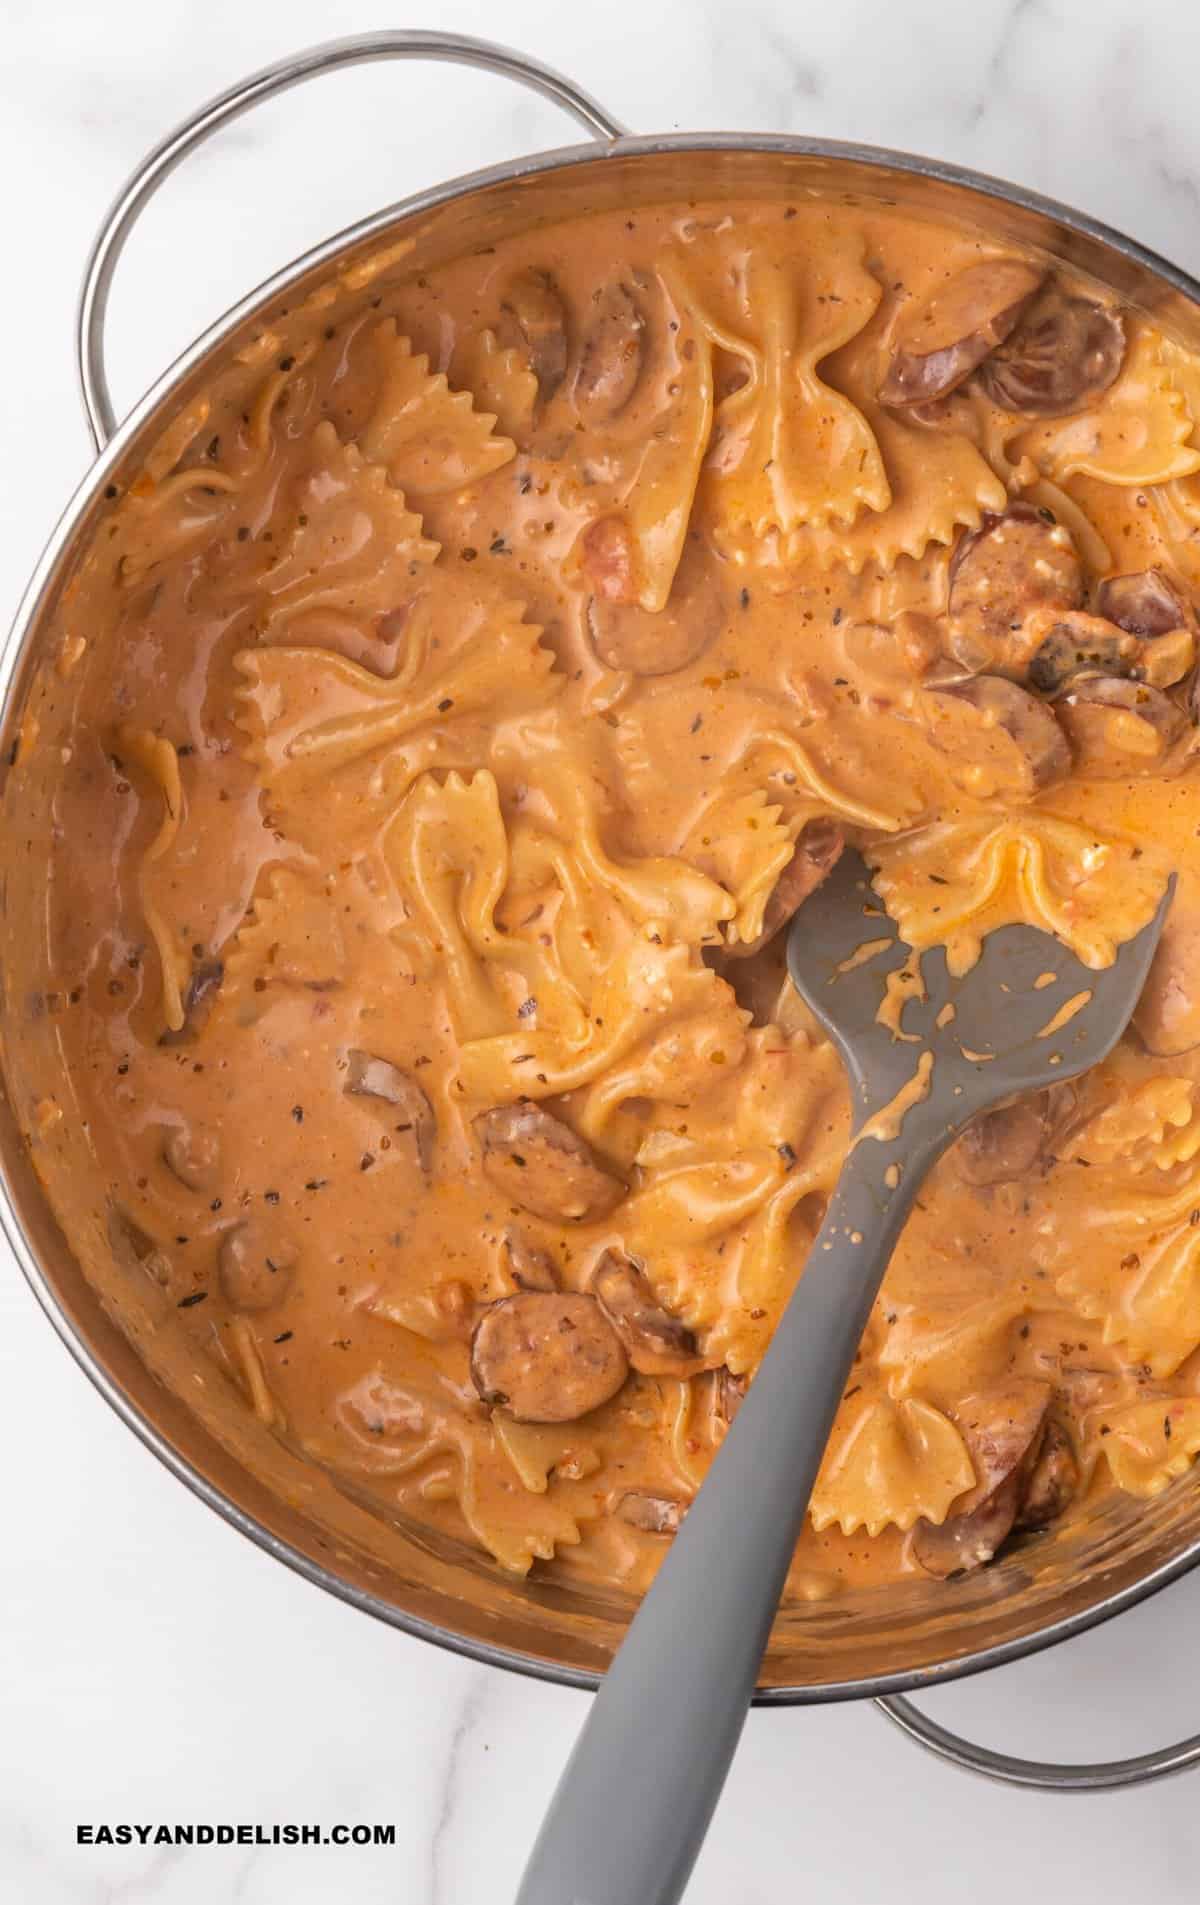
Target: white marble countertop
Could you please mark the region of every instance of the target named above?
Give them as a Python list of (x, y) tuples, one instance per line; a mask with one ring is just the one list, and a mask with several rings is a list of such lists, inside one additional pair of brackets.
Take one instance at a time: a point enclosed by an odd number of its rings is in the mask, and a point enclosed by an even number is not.
[[(585, 1699), (442, 1655), (353, 1613), (267, 1560), (173, 1482), (94, 1395), (53, 1336), (12, 1264), (0, 1260), (0, 1441), (6, 1514), (0, 1577), (0, 1896), (31, 1905), (303, 1905), (337, 1899), (424, 1905), (495, 1905), (511, 1897), (527, 1846), (585, 1708)], [(475, 0), (444, 0), (418, 23), (500, 37), (568, 71), (637, 130), (711, 126), (825, 133), (922, 150), (1025, 181), (1129, 228), (1179, 262), (1200, 268), (1200, 126), (1194, 106), (1200, 19), (1175, 0), (979, 0), (953, 9), (929, 0), (845, 0), (824, 8), (781, 0), (512, 0), (499, 12)], [(7, 614), (88, 453), (70, 366), (76, 276), (94, 225), (116, 184), (163, 129), (242, 73), (310, 41), (394, 22), (355, 0), (291, 0), (287, 7), (212, 0), (59, 1), (38, 7), (12, 0), (0, 8), (0, 163), (9, 232), (1, 306), (0, 614)], [(755, 1713), (688, 1896), (690, 1905), (775, 1905), (784, 1898), (995, 1905), (1021, 1898), (1192, 1905), (1200, 1862), (1198, 1774), (1143, 1793), (1071, 1801), (994, 1789), (920, 1757), (868, 1708)], [(426, 182), (569, 137), (552, 109), (474, 73), (375, 68), (296, 93), (232, 129), (172, 183), (134, 244), (112, 304), (114, 388), (126, 402), (209, 317), (313, 239)], [(1199, 1578), (1046, 1657), (938, 1693), (936, 1715), (1009, 1750), (1087, 1757), (1141, 1750), (1200, 1726), (1195, 1640)], [(395, 1821), (394, 1848), (167, 1849), (77, 1847), (77, 1821)]]

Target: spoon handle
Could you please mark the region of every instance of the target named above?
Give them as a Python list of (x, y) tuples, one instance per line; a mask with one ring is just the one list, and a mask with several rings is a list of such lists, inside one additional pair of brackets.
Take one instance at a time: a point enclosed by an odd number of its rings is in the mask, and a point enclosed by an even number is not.
[(735, 1751), (811, 1491), (870, 1309), (914, 1195), (949, 1133), (920, 1142), (915, 1131), (907, 1144), (866, 1139), (851, 1149), (821, 1229), (768, 1351), (706, 1479), (603, 1682), (549, 1807), (515, 1905), (675, 1905), (682, 1895)]

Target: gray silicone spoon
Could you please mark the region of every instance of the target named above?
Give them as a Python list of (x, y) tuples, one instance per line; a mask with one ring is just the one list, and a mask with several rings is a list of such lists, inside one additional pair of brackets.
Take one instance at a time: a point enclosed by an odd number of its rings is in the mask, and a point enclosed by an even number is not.
[[(1002, 1101), (1074, 1076), (1105, 1057), (1120, 1038), (1141, 991), (1173, 892), (1173, 880), (1155, 916), (1104, 971), (1090, 971), (1049, 935), (1030, 927), (1005, 927), (988, 935), (980, 961), (962, 978), (951, 978), (941, 949), (922, 955), (925, 999), (907, 1004), (901, 1026), (917, 1043), (898, 1040), (877, 1019), (886, 977), (911, 955), (872, 891), (864, 861), (848, 852), (822, 887), (806, 901), (789, 930), (788, 961), (793, 982), (833, 1038), (849, 1070), (856, 1135), (822, 1226), (765, 1358), (700, 1491), (601, 1686), (550, 1806), (515, 1905), (675, 1905), (682, 1895), (735, 1751), (794, 1548), (839, 1401), (875, 1296), (908, 1211), (929, 1168), (974, 1116)], [(929, 1070), (927, 1095), (910, 1105), (893, 1136), (886, 1112), (919, 1070)], [(1087, 1001), (1049, 1035), (1045, 1027), (1084, 992)], [(871, 941), (886, 941), (869, 959), (854, 957)], [(883, 1136), (860, 1135), (883, 1113)]]

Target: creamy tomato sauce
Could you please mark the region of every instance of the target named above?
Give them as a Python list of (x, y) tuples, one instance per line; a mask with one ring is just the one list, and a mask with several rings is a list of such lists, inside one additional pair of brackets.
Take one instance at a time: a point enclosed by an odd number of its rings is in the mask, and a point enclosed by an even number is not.
[[(1200, 1449), (1200, 822), (1193, 772), (1200, 497), (1197, 363), (1102, 290), (975, 235), (861, 207), (725, 203), (580, 218), (366, 290), (310, 299), (180, 414), (100, 529), (59, 610), (59, 648), (33, 694), (8, 788), (9, 816), (44, 785), (53, 834), (37, 917), (10, 918), (5, 1061), (37, 1171), (85, 1262), (146, 1286), (259, 1421), (377, 1507), (474, 1542), (506, 1567), (644, 1587), (754, 1375), (845, 1158), (850, 1116), (840, 1063), (785, 982), (779, 933), (851, 842), (908, 940), (968, 966), (992, 926), (1029, 919), (1098, 968), (1150, 917), (1173, 870), (1179, 891), (1134, 1033), (1088, 1078), (987, 1117), (935, 1169), (901, 1241), (847, 1390), (790, 1581), (793, 1597), (974, 1566), (1113, 1486), (1154, 1494)], [(899, 1039), (916, 969), (880, 1003)]]

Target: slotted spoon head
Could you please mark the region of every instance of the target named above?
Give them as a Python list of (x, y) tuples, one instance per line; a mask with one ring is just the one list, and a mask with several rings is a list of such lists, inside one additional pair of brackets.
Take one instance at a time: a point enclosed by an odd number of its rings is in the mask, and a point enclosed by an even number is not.
[(904, 1135), (940, 1149), (974, 1117), (994, 1105), (1076, 1076), (1109, 1055), (1125, 1029), (1143, 987), (1174, 892), (1174, 875), (1154, 916), (1105, 969), (1091, 970), (1050, 934), (1026, 925), (1005, 926), (985, 935), (981, 957), (961, 978), (950, 975), (944, 948), (927, 949), (919, 957), (924, 997), (911, 996), (899, 1019), (902, 1038), (878, 1018), (889, 978), (915, 956), (871, 887), (869, 870), (857, 852), (845, 852), (826, 881), (804, 902), (789, 930), (787, 957), (792, 981), (840, 1050), (850, 1077), (855, 1132), (893, 1106), (901, 1093), (913, 1100), (904, 1114)]

